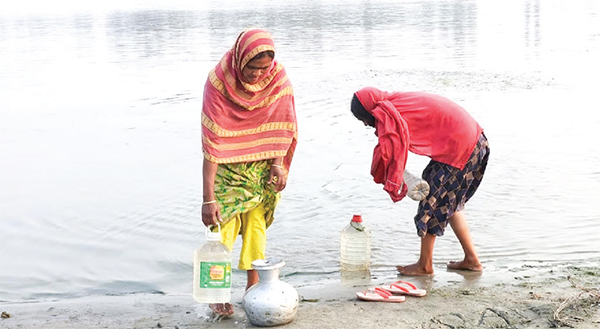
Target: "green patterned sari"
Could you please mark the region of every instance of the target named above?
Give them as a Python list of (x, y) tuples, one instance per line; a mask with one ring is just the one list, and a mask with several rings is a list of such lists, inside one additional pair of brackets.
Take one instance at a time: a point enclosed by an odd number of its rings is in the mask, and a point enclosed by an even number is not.
[(219, 164), (216, 175), (214, 187), (215, 196), (220, 206), (221, 216), (225, 223), (237, 216), (247, 212), (262, 204), (266, 211), (265, 218), (267, 227), (269, 227), (273, 221), (275, 208), (280, 198), (280, 194), (273, 191), (273, 186), (267, 183), (269, 177), (271, 160), (260, 160), (262, 161), (238, 163)]

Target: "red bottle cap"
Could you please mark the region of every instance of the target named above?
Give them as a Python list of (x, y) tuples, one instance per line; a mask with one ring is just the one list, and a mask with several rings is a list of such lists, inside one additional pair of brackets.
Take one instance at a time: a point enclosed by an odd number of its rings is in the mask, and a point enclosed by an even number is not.
[(361, 215), (354, 215), (352, 219), (352, 222), (355, 222), (362, 223), (362, 219)]

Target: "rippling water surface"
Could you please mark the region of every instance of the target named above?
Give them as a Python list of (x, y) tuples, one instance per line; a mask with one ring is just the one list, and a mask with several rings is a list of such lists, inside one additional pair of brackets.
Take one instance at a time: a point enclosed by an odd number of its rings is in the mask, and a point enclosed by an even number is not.
[[(460, 103), (482, 124), (491, 143), (491, 161), (481, 188), (465, 209), (474, 240), (486, 269), (483, 278), (531, 263), (599, 263), (600, 243), (595, 234), (600, 218), (600, 148), (598, 84), (600, 49), (600, 6), (597, 1), (436, 1), (298, 0), (279, 3), (238, 1), (120, 1), (91, 6), (64, 0), (50, 4), (30, 0), (0, 8), (0, 300), (7, 301), (143, 292), (191, 293), (192, 250), (205, 241), (200, 217), (201, 171), (200, 116), (203, 84), (209, 72), (243, 29), (254, 25), (269, 29), (275, 37), (278, 59), (285, 64), (295, 89), (300, 135), (288, 185), (269, 232), (268, 257), (285, 259), (285, 280), (299, 287), (339, 280), (339, 232), (356, 212), (361, 214), (373, 232), (372, 276), (381, 279), (395, 278), (394, 265), (412, 263), (418, 256), (419, 241), (412, 220), (418, 204), (408, 198), (394, 205), (380, 186), (373, 183), (369, 171), (375, 136), (348, 112), (351, 93), (368, 84), (386, 90), (423, 90), (442, 94)], [(461, 256), (459, 245), (451, 230), (437, 241), (434, 259), (438, 278), (455, 279), (443, 269), (445, 262)], [(429, 160), (411, 155), (407, 169), (418, 174)], [(243, 273), (235, 272), (235, 288), (245, 286)], [(233, 253), (236, 263), (240, 242)]]

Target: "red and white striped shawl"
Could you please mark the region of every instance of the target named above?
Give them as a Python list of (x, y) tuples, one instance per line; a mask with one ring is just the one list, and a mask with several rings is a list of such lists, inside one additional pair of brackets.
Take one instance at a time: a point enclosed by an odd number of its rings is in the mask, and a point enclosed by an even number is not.
[(234, 163), (255, 161), (280, 157), (284, 157), (284, 166), (289, 169), (297, 142), (297, 123), (292, 86), (282, 64), (274, 60), (258, 83), (248, 84), (243, 78), (242, 69), (258, 53), (275, 49), (273, 40), (269, 32), (261, 29), (249, 29), (240, 34), (235, 44), (222, 58), (216, 67), (210, 72), (205, 86), (202, 115), (202, 138), (204, 155), (209, 161), (217, 163)]

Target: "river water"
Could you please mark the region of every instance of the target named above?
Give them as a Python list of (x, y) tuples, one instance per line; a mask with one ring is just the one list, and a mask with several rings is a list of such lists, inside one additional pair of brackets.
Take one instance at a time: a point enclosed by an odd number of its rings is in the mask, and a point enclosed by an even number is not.
[[(299, 142), (286, 189), (268, 236), (268, 257), (284, 259), (283, 279), (301, 288), (339, 281), (339, 232), (355, 214), (361, 214), (373, 233), (372, 279), (380, 281), (395, 279), (395, 265), (415, 262), (420, 244), (412, 219), (418, 204), (408, 198), (395, 204), (368, 174), (376, 136), (349, 113), (351, 93), (367, 85), (386, 90), (420, 90), (443, 94), (465, 107), (483, 126), (492, 146), (489, 167), (482, 185), (465, 210), (485, 271), (480, 279), (499, 277), (527, 266), (599, 264), (600, 243), (595, 234), (600, 218), (600, 129), (598, 87), (600, 48), (600, 3), (592, 0), (427, 1), (343, 0), (266, 2), (260, 1), (107, 1), (93, 5), (66, 0), (52, 1), (26, 0), (0, 7), (0, 301), (57, 299), (91, 295), (142, 293), (191, 294), (192, 251), (205, 241), (200, 217), (202, 156), (200, 138), (201, 93), (207, 74), (244, 28), (256, 26), (270, 30), (275, 38), (278, 59), (285, 64), (294, 87), (299, 125)], [(446, 271), (444, 264), (463, 255), (450, 228), (437, 242), (434, 256), (437, 285), (461, 279), (460, 275)], [(411, 155), (407, 169), (419, 174), (429, 159)], [(234, 273), (234, 289), (243, 289), (246, 277), (238, 271)], [(234, 264), (239, 254), (239, 240), (234, 251)]]

